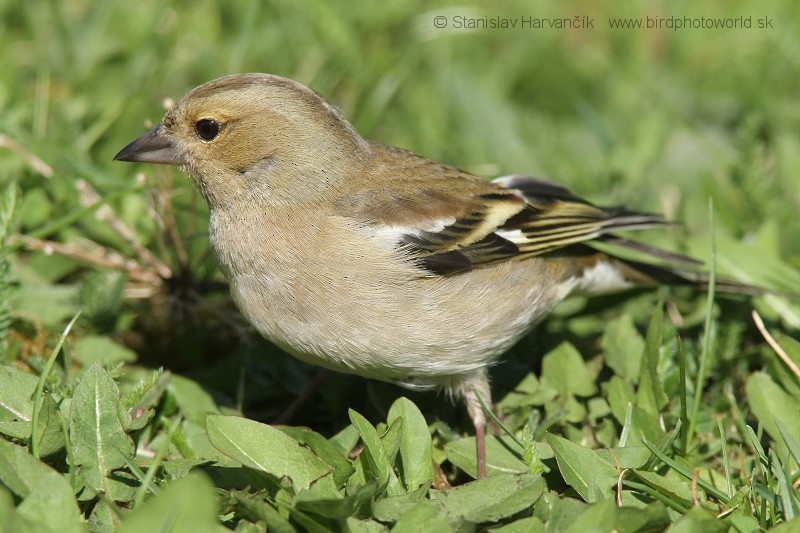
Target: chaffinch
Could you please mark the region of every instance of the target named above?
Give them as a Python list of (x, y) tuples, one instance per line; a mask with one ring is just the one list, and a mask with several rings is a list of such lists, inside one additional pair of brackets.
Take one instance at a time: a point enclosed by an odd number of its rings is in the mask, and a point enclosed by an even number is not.
[[(335, 107), (314, 91), (292, 80), (269, 74), (239, 74), (221, 78), (195, 88), (166, 113), (162, 123), (121, 150), (114, 159), (184, 166), (210, 207), (210, 239), (239, 309), (259, 332), (296, 358), (319, 366), (418, 389), (444, 389), (451, 397), (463, 400), (476, 429), (479, 478), (485, 476), (485, 416), (478, 397), (489, 406), (490, 390), (486, 369), (569, 294), (579, 290), (590, 293), (626, 288), (637, 283), (692, 283), (704, 281), (690, 259), (615, 236), (616, 231), (648, 228), (665, 224), (660, 217), (619, 208), (601, 208), (579, 198), (565, 188), (530, 177), (510, 176), (489, 182), (458, 169), (397, 148), (365, 140)], [(593, 242), (612, 242), (681, 266), (671, 267), (632, 261), (594, 250)]]

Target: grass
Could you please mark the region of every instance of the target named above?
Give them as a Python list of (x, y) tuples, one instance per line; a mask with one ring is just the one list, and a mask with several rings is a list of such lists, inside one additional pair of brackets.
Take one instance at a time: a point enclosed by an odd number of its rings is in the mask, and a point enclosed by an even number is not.
[[(341, 530), (648, 531), (792, 531), (800, 519), (800, 379), (767, 343), (750, 316), (755, 307), (787, 360), (799, 363), (800, 161), (798, 90), (800, 9), (792, 3), (737, 1), (702, 7), (687, 1), (625, 4), (570, 2), (540, 7), (514, 0), (496, 8), (406, 0), (379, 8), (363, 0), (340, 7), (324, 2), (64, 2), (0, 0), (3, 45), (0, 54), (0, 417), (0, 529), (23, 531)], [(721, 274), (773, 289), (777, 295), (754, 299), (664, 287), (593, 299), (571, 298), (491, 371), (500, 432), (487, 442), (490, 478), (474, 483), (474, 443), (465, 414), (442, 396), (415, 393), (343, 375), (320, 376), (258, 337), (236, 313), (207, 242), (207, 209), (184, 176), (169, 169), (113, 164), (111, 158), (120, 148), (162, 117), (164, 101), (220, 75), (246, 71), (269, 71), (305, 82), (341, 107), (362, 134), (487, 176), (522, 172), (557, 181), (601, 205), (623, 204), (683, 221), (684, 225), (644, 235), (648, 242), (715, 262)], [(770, 28), (624, 30), (610, 28), (609, 18), (644, 17), (767, 17)], [(456, 16), (589, 20), (594, 28), (461, 31), (452, 27)], [(307, 402), (289, 407), (316, 378), (324, 381)], [(434, 28), (435, 16), (447, 16), (448, 28)]]

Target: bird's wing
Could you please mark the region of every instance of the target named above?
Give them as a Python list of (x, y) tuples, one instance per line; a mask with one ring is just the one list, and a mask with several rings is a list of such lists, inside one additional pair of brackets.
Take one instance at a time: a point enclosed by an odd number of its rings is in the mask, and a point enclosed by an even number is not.
[(528, 177), (501, 178), (490, 184), (461, 173), (447, 180), (441, 180), (440, 185), (416, 188), (410, 193), (408, 189), (392, 188), (364, 189), (340, 199), (337, 205), (338, 213), (352, 218), (395, 240), (397, 246), (430, 275), (448, 275), (506, 260), (546, 254), (583, 242), (599, 238), (617, 230), (636, 229), (664, 225), (660, 217), (630, 211), (620, 208), (601, 208), (579, 198), (563, 187)]
[(566, 188), (538, 179), (525, 176), (513, 176), (495, 179), (493, 183), (506, 189), (515, 191), (525, 199), (526, 207), (495, 230), (499, 235), (517, 244), (522, 254), (541, 255), (576, 244), (597, 239), (616, 231), (644, 229), (662, 226), (668, 224), (660, 216), (632, 211), (619, 207), (606, 208), (596, 206), (575, 195)]
[(428, 188), (417, 189), (412, 192), (387, 188), (363, 190), (343, 198), (337, 203), (337, 213), (355, 219), (391, 242), (432, 275), (445, 275), (468, 270), (480, 265), (517, 256), (520, 252), (517, 245), (495, 232), (508, 220), (526, 208), (526, 203), (519, 195), (498, 187), (469, 192)]

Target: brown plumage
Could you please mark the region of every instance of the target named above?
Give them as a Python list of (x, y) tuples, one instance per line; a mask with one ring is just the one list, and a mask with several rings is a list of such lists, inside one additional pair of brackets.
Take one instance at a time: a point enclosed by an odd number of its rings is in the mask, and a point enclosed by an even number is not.
[[(487, 368), (573, 290), (592, 292), (624, 288), (635, 282), (701, 283), (703, 279), (690, 259), (615, 237), (614, 232), (664, 225), (662, 218), (618, 208), (601, 208), (581, 199), (563, 187), (526, 177), (510, 177), (488, 182), (459, 170), (398, 149), (364, 140), (338, 111), (315, 92), (291, 80), (263, 73), (224, 77), (194, 89), (168, 112), (159, 126), (124, 148), (114, 159), (183, 165), (210, 206), (210, 238), (240, 310), (262, 334), (299, 359), (324, 367), (416, 388), (441, 388), (465, 402), (478, 436), (478, 473), (485, 476), (484, 417), (478, 397), (490, 403)], [(624, 260), (593, 250), (590, 243), (606, 240), (678, 265), (667, 267)]]

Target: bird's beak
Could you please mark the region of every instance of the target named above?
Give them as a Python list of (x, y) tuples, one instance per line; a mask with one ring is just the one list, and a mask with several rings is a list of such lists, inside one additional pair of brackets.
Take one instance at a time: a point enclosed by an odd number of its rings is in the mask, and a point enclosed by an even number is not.
[(114, 160), (121, 161), (155, 163), (175, 165), (186, 165), (188, 162), (184, 152), (177, 147), (172, 138), (164, 133), (161, 124), (152, 130), (146, 133), (129, 144), (114, 156)]

